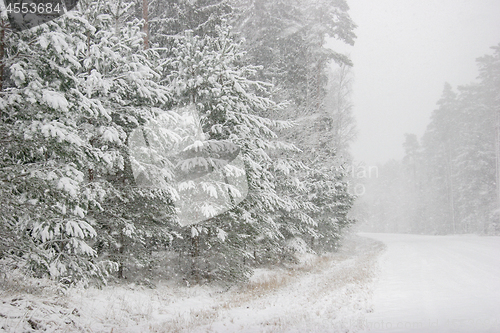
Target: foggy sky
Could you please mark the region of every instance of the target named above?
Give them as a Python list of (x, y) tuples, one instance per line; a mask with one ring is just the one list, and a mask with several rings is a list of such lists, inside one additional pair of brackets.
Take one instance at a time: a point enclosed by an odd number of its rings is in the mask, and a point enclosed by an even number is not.
[(355, 81), (353, 87), (354, 114), (357, 120), (358, 138), (351, 148), (356, 161), (365, 161), (368, 165), (385, 162), (392, 158), (400, 159), (403, 155), (402, 145), (405, 133), (415, 133), (420, 138), (424, 132), (443, 89), (444, 83), (448, 82), (454, 87), (472, 82), (478, 75), (475, 59), (487, 53), (492, 53), (490, 47), (500, 43), (500, 0), (348, 0), (351, 17), (359, 27), (354, 31), (358, 37), (354, 47), (346, 47), (343, 51), (350, 54), (354, 64)]

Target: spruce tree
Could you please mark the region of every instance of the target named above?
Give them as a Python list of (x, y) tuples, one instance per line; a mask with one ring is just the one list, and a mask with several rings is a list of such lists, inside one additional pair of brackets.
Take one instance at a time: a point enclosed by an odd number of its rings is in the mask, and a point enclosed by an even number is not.
[[(155, 115), (152, 106), (165, 104), (170, 91), (159, 83), (159, 74), (155, 71), (159, 60), (158, 52), (143, 50), (143, 36), (139, 20), (129, 21), (120, 16), (126, 12), (127, 4), (111, 2), (83, 2), (79, 3), (79, 11), (73, 11), (56, 20), (35, 28), (11, 35), (3, 40), (5, 53), (2, 63), (11, 80), (4, 80), (1, 102), (2, 114), (2, 137), (7, 144), (2, 146), (2, 197), (7, 211), (5, 223), (22, 244), (3, 254), (25, 261), (35, 274), (73, 281), (95, 276), (103, 280), (108, 270), (116, 267), (117, 256), (97, 259), (98, 252), (121, 253), (127, 238), (137, 242), (143, 241), (148, 226), (138, 223), (142, 220), (150, 221), (154, 211), (131, 212), (137, 201), (164, 201), (169, 196), (158, 191), (145, 191), (134, 189), (127, 171), (128, 158), (126, 150), (127, 136), (130, 128)], [(165, 237), (172, 236), (167, 232), (161, 232)]]

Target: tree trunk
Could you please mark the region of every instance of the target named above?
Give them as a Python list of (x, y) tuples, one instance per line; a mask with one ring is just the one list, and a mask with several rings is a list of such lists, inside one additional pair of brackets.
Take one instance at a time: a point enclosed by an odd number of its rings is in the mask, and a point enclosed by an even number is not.
[(191, 238), (191, 275), (192, 275), (194, 279), (196, 284), (200, 284), (200, 274), (199, 270), (197, 266), (197, 259), (199, 255), (199, 236), (195, 236)]
[(5, 30), (6, 24), (5, 20), (1, 20), (0, 31), (0, 91), (3, 91), (3, 87), (4, 69), (4, 59), (5, 39)]
[(499, 224), (500, 222), (500, 111), (495, 115), (497, 116), (496, 133), (495, 149), (496, 165), (496, 175), (497, 195), (497, 207), (498, 211), (497, 213), (499, 220)]
[(122, 232), (120, 239), (121, 242), (119, 250), (119, 260), (118, 277), (119, 279), (123, 279), (125, 278), (124, 273), (124, 263), (125, 243), (125, 238)]
[(143, 0), (142, 3), (142, 16), (145, 22), (144, 21), (144, 25), (143, 30), (146, 35), (144, 39), (144, 48), (147, 49), (149, 48), (149, 36), (148, 17), (148, 0)]
[(452, 163), (451, 153), (450, 150), (449, 145), (447, 145), (447, 159), (448, 189), (449, 201), (452, 226), (452, 230), (455, 235), (456, 231), (456, 221), (455, 212), (454, 193), (454, 189)]

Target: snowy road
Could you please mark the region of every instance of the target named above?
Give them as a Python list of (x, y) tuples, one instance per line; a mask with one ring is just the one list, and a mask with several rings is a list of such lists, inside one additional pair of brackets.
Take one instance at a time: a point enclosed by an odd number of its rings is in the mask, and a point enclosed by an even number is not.
[(458, 236), (434, 236), (382, 234), (360, 234), (364, 237), (349, 237), (338, 252), (324, 256), (304, 255), (302, 264), (258, 269), (248, 284), (223, 291), (217, 287), (208, 285), (185, 288), (171, 283), (159, 284), (155, 289), (133, 284), (112, 285), (102, 288), (72, 289), (67, 295), (5, 294), (0, 300), (0, 327), (13, 328), (9, 332), (32, 331), (26, 318), (55, 331), (71, 331), (67, 323), (76, 331), (135, 333), (151, 332), (228, 333), (240, 332), (249, 333), (360, 333), (451, 333), (500, 333), (500, 237)]
[(379, 259), (379, 274), (376, 280), (373, 298), (373, 312), (366, 316), (366, 332), (440, 332), (500, 332), (500, 237), (483, 237), (471, 235), (441, 236), (433, 236), (394, 234), (359, 234), (384, 242), (387, 246), (387, 250)]

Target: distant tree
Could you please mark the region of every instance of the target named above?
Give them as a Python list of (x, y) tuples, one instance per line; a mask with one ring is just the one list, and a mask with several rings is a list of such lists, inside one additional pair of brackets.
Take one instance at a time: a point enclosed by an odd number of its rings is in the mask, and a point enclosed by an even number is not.
[[(500, 103), (500, 93), (498, 88), (500, 85), (500, 44), (499, 44), (491, 48), (493, 49), (493, 55), (486, 55), (478, 59), (477, 61), (479, 69), (479, 78), (481, 81), (481, 94), (484, 102), (483, 107), (487, 109), (490, 116), (488, 119), (494, 121), (490, 123), (490, 127), (494, 122), (496, 127), (495, 146), (496, 179), (497, 204), (496, 219), (499, 219), (495, 223), (500, 226), (500, 111), (499, 107)], [(491, 117), (495, 115), (495, 120)]]
[(485, 56), (478, 59), (480, 74), (477, 82), (459, 88), (457, 93), (447, 84), (429, 125), (422, 140), (423, 144), (422, 160), (423, 164), (422, 185), (423, 196), (420, 201), (426, 230), (443, 233), (456, 232), (487, 232), (498, 218), (497, 204), (498, 192), (498, 111), (499, 56), (498, 47), (494, 47), (494, 54)]
[(442, 96), (438, 102), (438, 108), (433, 113), (431, 117), (431, 121), (422, 139), (425, 157), (427, 161), (427, 177), (428, 183), (427, 207), (433, 207), (430, 213), (436, 220), (431, 227), (437, 232), (442, 233), (455, 232), (457, 227), (456, 206), (456, 190), (455, 177), (456, 167), (452, 161), (456, 153), (454, 143), (458, 134), (455, 130), (459, 115), (457, 104), (457, 94), (453, 91), (451, 86), (447, 83), (444, 88)]
[(320, 164), (339, 165), (343, 162), (350, 162), (349, 146), (354, 140), (356, 136), (355, 120), (353, 115), (352, 104), (350, 99), (352, 91), (351, 83), (352, 79), (351, 67), (347, 65), (342, 65), (333, 70), (329, 70), (329, 82), (326, 96), (323, 103), (324, 107), (309, 115), (303, 116), (299, 116), (296, 120), (298, 126), (287, 133), (286, 137), (294, 141), (297, 145), (305, 150), (300, 158), (304, 160), (314, 161), (315, 164)]
[(236, 26), (246, 40), (246, 48), (248, 52), (249, 61), (262, 67), (260, 74), (262, 78), (274, 82), (279, 89), (284, 89), (284, 99), (292, 99), (299, 108), (302, 115), (312, 110), (316, 110), (321, 107), (327, 82), (327, 78), (325, 70), (331, 60), (341, 64), (351, 64), (346, 56), (324, 47), (326, 38), (331, 37), (352, 45), (355, 37), (353, 30), (355, 26), (347, 13), (349, 8), (345, 1), (328, 1), (318, 0), (305, 2), (300, 0), (288, 1), (252, 0), (242, 0), (237, 2), (236, 8), (240, 10), (241, 14)]
[(412, 182), (417, 189), (418, 185), (418, 181), (417, 172), (418, 164), (420, 163), (421, 155), (421, 148), (416, 135), (415, 134), (411, 134), (405, 133), (405, 140), (403, 144), (404, 152), (405, 150), (405, 155), (403, 159), (403, 163), (408, 167), (411, 177)]
[(350, 65), (342, 64), (329, 74), (329, 81), (328, 88), (324, 102), (324, 117), (321, 119), (330, 132), (330, 139), (328, 144), (331, 145), (336, 154), (346, 160), (349, 160), (349, 154), (348, 152), (350, 144), (356, 139), (356, 124), (353, 112), (353, 106), (351, 100), (353, 76)]

